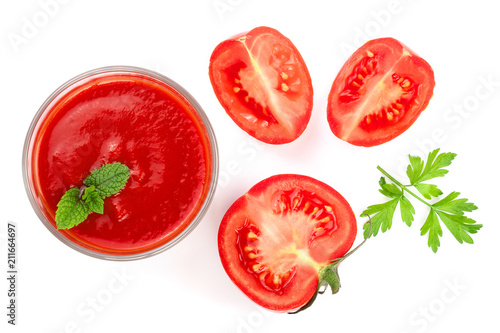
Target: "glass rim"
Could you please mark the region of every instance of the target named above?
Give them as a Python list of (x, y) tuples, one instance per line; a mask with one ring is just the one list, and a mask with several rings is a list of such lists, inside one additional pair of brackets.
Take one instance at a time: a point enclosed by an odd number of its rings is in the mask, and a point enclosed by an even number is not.
[[(173, 247), (183, 239), (197, 227), (205, 215), (213, 199), (217, 187), (219, 168), (219, 158), (217, 142), (214, 131), (208, 118), (201, 106), (191, 94), (179, 84), (166, 76), (157, 72), (144, 68), (132, 66), (107, 66), (90, 70), (75, 76), (58, 87), (43, 103), (35, 115), (30, 125), (24, 142), (22, 160), (22, 174), (25, 189), (32, 207), (38, 217), (48, 230), (61, 241), (71, 248), (83, 254), (100, 259), (114, 261), (129, 261), (142, 259), (150, 257), (165, 251)], [(205, 197), (203, 203), (196, 214), (191, 221), (180, 233), (170, 240), (165, 243), (143, 252), (123, 255), (99, 252), (82, 246), (70, 240), (57, 230), (45, 216), (39, 206), (33, 194), (37, 191), (31, 186), (29, 176), (29, 162), (28, 160), (31, 156), (30, 148), (36, 126), (49, 105), (65, 90), (75, 84), (85, 79), (95, 75), (113, 72), (126, 72), (142, 74), (156, 79), (161, 81), (183, 96), (192, 107), (201, 120), (201, 124), (205, 129), (211, 152), (211, 175), (210, 184)]]

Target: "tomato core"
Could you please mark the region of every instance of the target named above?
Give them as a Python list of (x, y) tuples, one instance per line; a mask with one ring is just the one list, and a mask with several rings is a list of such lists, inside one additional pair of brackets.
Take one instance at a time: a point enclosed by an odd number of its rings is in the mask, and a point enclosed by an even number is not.
[(272, 213), (270, 212), (269, 220), (274, 222), (270, 227), (260, 228), (249, 219), (245, 220), (242, 227), (237, 229), (237, 245), (240, 262), (246, 270), (256, 278), (266, 289), (282, 294), (285, 287), (293, 278), (297, 267), (296, 262), (302, 260), (316, 268), (321, 265), (308, 255), (308, 251), (318, 237), (329, 236), (337, 229), (336, 219), (331, 206), (313, 194), (299, 189), (276, 191), (271, 198)]
[(275, 265), (265, 260), (261, 254), (261, 250), (259, 247), (259, 237), (263, 235), (257, 226), (246, 221), (243, 227), (237, 229), (237, 244), (240, 260), (245, 269), (259, 281), (263, 287), (280, 295), (283, 294), (283, 290), (293, 277), (297, 267), (290, 262), (284, 262), (279, 265)]
[(267, 126), (271, 123), (277, 123), (279, 122), (275, 119), (269, 106), (265, 106), (252, 97), (249, 93), (243, 86), (239, 72), (248, 66), (243, 61), (239, 61), (225, 70), (228, 80), (234, 82), (233, 93), (240, 103), (246, 105), (246, 110), (251, 112), (249, 113), (240, 113), (244, 118), (253, 123), (258, 123), (262, 126)]

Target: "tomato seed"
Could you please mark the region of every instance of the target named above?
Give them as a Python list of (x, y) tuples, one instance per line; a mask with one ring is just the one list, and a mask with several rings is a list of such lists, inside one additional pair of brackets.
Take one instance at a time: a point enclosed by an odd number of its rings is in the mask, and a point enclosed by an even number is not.
[(254, 232), (250, 231), (247, 236), (249, 240), (256, 240), (258, 238), (256, 234)]
[(326, 223), (330, 221), (332, 219), (328, 216), (324, 218), (319, 221), (321, 223)]

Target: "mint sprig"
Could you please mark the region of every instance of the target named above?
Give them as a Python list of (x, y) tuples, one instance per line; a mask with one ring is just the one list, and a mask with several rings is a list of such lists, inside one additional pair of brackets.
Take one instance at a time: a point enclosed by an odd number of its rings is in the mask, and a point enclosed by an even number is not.
[[(472, 219), (465, 216), (465, 212), (471, 212), (477, 209), (476, 205), (464, 198), (458, 200), (459, 192), (453, 192), (435, 203), (427, 202), (444, 194), (436, 185), (423, 182), (448, 174), (447, 168), (457, 155), (453, 153), (439, 153), (439, 148), (429, 153), (426, 163), (419, 157), (409, 156), (410, 163), (407, 168), (407, 175), (409, 179), (409, 185), (404, 185), (379, 166), (377, 168), (384, 176), (379, 179), (380, 192), (391, 200), (384, 203), (369, 206), (361, 215), (371, 215), (372, 224), (369, 230), (365, 225), (364, 232), (365, 237), (376, 236), (380, 230), (384, 232), (391, 228), (394, 214), (399, 203), (402, 221), (410, 227), (414, 219), (415, 209), (406, 195), (407, 193), (430, 208), (429, 215), (420, 230), (422, 236), (428, 234), (428, 246), (436, 253), (440, 245), (440, 238), (443, 234), (440, 220), (457, 240), (461, 243), (474, 243), (470, 235), (476, 233), (483, 226)], [(421, 197), (411, 190), (412, 186), (425, 198)], [(393, 182), (387, 183), (385, 177)]]
[(88, 215), (93, 212), (103, 214), (104, 208), (104, 199), (119, 192), (125, 186), (130, 174), (130, 169), (125, 165), (118, 162), (104, 165), (100, 168), (93, 171), (84, 181), (84, 185), (80, 188), (75, 187), (68, 190), (62, 197), (58, 204), (55, 218), (57, 229), (69, 229), (76, 226), (87, 219)]

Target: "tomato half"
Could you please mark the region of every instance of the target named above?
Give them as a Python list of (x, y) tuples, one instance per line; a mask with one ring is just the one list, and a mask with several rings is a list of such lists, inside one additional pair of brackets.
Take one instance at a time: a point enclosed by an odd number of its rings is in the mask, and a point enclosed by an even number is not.
[(215, 93), (222, 106), (237, 125), (249, 134), (257, 139), (270, 144), (282, 144), (290, 142), (298, 138), (305, 129), (310, 119), (313, 102), (313, 90), (310, 75), (303, 59), (298, 51), (291, 41), (276, 30), (268, 27), (258, 27), (247, 33), (238, 35), (219, 44), (213, 52), (210, 60), (209, 75)]
[(310, 301), (316, 292), (318, 284), (318, 276), (322, 268), (344, 255), (353, 244), (357, 229), (355, 217), (349, 204), (340, 194), (328, 185), (310, 177), (301, 175), (285, 174), (270, 177), (253, 186), (248, 192), (234, 202), (224, 216), (219, 229), (218, 246), (222, 264), (229, 277), (250, 299), (267, 309), (284, 312), (289, 312), (300, 308)]
[(400, 42), (392, 38), (383, 38), (367, 42), (352, 55), (343, 66), (333, 83), (328, 99), (327, 116), (330, 127), (334, 134), (341, 139), (358, 146), (374, 146), (387, 142), (404, 132), (413, 124), (420, 114), (427, 106), (432, 95), (435, 84), (433, 71), (429, 64)]

